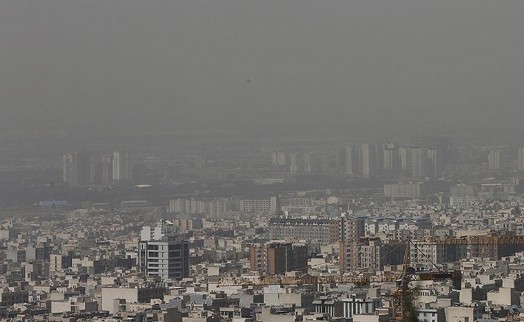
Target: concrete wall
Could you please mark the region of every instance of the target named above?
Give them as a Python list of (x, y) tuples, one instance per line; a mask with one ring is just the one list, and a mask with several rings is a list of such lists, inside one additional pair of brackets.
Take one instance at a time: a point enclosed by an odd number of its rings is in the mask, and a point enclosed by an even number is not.
[(101, 299), (102, 305), (102, 310), (107, 311), (112, 314), (114, 313), (113, 302), (116, 299), (125, 299), (127, 303), (134, 303), (138, 302), (138, 289), (130, 288), (102, 288), (102, 295)]

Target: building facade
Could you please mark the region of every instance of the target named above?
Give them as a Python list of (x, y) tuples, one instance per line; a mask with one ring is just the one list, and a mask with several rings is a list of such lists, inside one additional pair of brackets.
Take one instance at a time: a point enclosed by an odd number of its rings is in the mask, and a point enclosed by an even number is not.
[(292, 219), (282, 218), (275, 218), (270, 220), (269, 231), (271, 239), (280, 240), (298, 240), (311, 241), (326, 244), (335, 243), (339, 241), (338, 220), (322, 219), (300, 219), (296, 218)]
[(251, 270), (260, 272), (271, 275), (279, 275), (287, 273), (285, 272), (296, 271), (307, 272), (308, 266), (307, 262), (308, 258), (308, 251), (307, 246), (299, 244), (285, 243), (276, 243), (262, 244), (253, 244), (250, 248), (250, 262)]
[(90, 173), (91, 167), (90, 162), (90, 158), (88, 154), (83, 152), (71, 152), (63, 155), (63, 182), (71, 186), (76, 186), (85, 185), (89, 183), (90, 179)]
[(158, 276), (163, 280), (179, 280), (183, 278), (189, 277), (189, 243), (185, 236), (179, 233), (179, 228), (171, 223), (162, 220), (154, 227), (146, 226), (142, 228), (139, 246), (139, 270), (147, 276)]

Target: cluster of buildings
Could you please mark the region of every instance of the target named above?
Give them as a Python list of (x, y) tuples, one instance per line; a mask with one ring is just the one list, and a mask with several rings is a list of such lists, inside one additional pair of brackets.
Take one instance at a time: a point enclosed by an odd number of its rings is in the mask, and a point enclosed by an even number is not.
[(512, 198), (520, 193), (524, 191), (523, 179), (517, 178), (510, 180), (497, 180), (493, 178), (487, 178), (487, 179), (472, 183), (453, 183), (444, 181), (434, 182), (421, 181), (413, 182), (388, 182), (383, 185), (383, 196), (389, 200), (396, 200), (403, 199), (407, 200), (416, 199), (430, 199), (441, 204), (449, 204), (453, 206), (461, 206), (471, 203), (489, 201)]
[[(0, 316), (7, 319), (61, 321), (162, 321), (189, 322), (350, 321), (356, 322), (389, 321), (395, 316), (395, 304), (399, 297), (397, 281), (408, 265), (413, 280), (410, 284), (411, 311), (421, 321), (524, 320), (523, 299), (524, 285), (521, 275), (524, 271), (524, 218), (521, 211), (524, 199), (472, 202), (458, 207), (444, 203), (421, 203), (410, 199), (391, 202), (351, 199), (331, 193), (321, 198), (317, 192), (275, 198), (274, 203), (283, 208), (274, 212), (269, 197), (265, 202), (246, 199), (223, 215), (208, 213), (205, 207), (193, 212), (193, 206), (213, 199), (178, 199), (163, 207), (123, 209), (93, 207), (73, 210), (63, 206), (38, 217), (12, 217), (0, 222)], [(461, 279), (449, 278), (432, 272), (460, 272)], [(175, 202), (189, 207), (171, 208)], [(262, 205), (255, 211), (246, 211), (253, 206)]]
[(524, 147), (519, 147), (515, 149), (510, 147), (504, 146), (500, 146), (498, 147), (489, 147), (487, 154), (487, 163), (488, 169), (492, 170), (511, 169), (516, 170), (521, 172), (524, 171)]
[(128, 152), (114, 151), (112, 156), (105, 156), (98, 158), (93, 158), (86, 152), (72, 152), (66, 153), (63, 157), (63, 182), (71, 186), (104, 185), (108, 185), (125, 183), (129, 183), (132, 179), (132, 165), (130, 160), (130, 156)]
[(281, 209), (279, 197), (269, 197), (271, 198), (255, 199), (223, 198), (210, 198), (204, 199), (188, 198), (190, 199), (183, 198), (170, 200), (169, 205), (169, 211), (173, 213), (192, 214), (206, 214), (211, 217), (219, 217), (234, 212), (238, 212), (256, 214), (274, 214), (280, 211)]
[(272, 162), (274, 166), (282, 167), (293, 173), (328, 173), (332, 171), (351, 176), (361, 176), (365, 178), (396, 175), (414, 178), (437, 177), (441, 175), (444, 160), (443, 154), (447, 146), (442, 144), (417, 146), (411, 145), (400, 145), (391, 143), (381, 144), (364, 143), (362, 144), (351, 144), (333, 151), (313, 151), (300, 152), (292, 151), (272, 151)]

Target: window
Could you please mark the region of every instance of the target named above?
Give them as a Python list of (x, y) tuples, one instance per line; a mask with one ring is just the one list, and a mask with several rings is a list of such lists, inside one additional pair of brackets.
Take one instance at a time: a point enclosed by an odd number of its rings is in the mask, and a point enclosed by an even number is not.
[(176, 244), (174, 245), (169, 245), (169, 251), (176, 250), (182, 249), (181, 248), (181, 244)]

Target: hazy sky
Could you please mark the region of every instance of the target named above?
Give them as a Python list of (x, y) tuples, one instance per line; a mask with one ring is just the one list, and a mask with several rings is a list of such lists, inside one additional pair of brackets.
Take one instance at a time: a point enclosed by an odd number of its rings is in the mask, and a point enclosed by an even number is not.
[(327, 127), (348, 124), (385, 124), (407, 126), (416, 121), (426, 124), (481, 125), (488, 124), (519, 126), (524, 114), (524, 0), (514, 0), (216, 0), (1, 0), (0, 6), (0, 125), (4, 128), (36, 126), (44, 128), (54, 126), (73, 128), (137, 126), (183, 129), (239, 127), (312, 126)]

